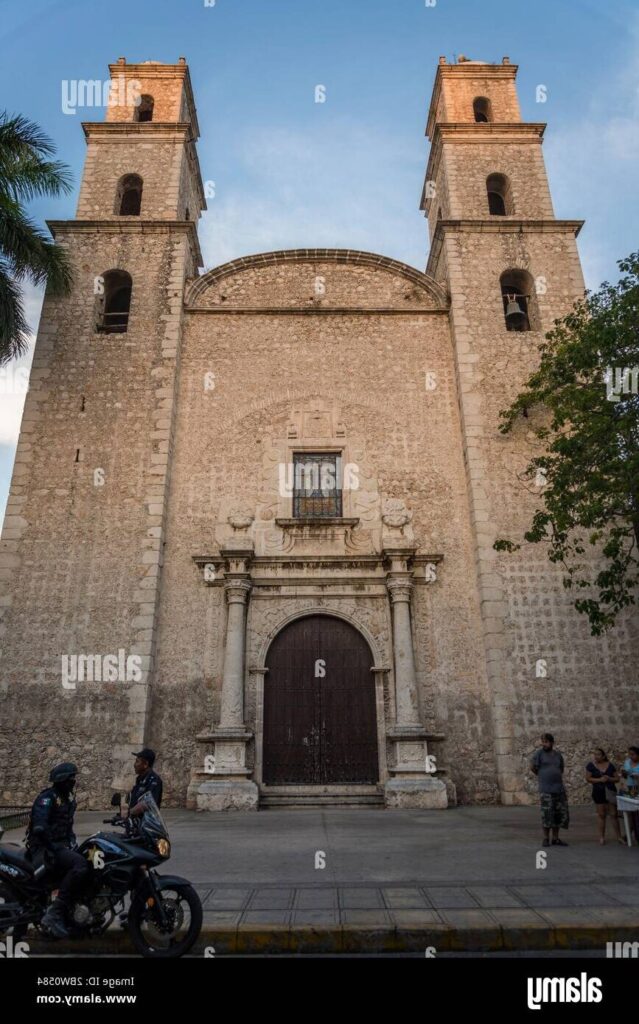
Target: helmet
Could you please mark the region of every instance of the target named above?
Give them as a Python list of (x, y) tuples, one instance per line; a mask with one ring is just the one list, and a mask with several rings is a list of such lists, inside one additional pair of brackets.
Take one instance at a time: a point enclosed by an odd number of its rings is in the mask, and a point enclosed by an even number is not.
[(69, 762), (65, 762), (55, 766), (51, 771), (49, 775), (49, 781), (55, 784), (69, 781), (77, 776), (78, 770), (76, 764)]

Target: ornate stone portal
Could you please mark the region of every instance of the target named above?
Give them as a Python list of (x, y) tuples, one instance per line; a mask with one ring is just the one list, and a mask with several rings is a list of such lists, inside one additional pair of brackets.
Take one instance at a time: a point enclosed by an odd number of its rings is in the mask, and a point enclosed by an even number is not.
[[(197, 737), (204, 754), (194, 769), (188, 795), (189, 805), (202, 810), (257, 809), (263, 784), (262, 743), (264, 686), (268, 686), (267, 654), (272, 641), (292, 619), (320, 613), (349, 621), (365, 638), (372, 655), (378, 722), (379, 777), (376, 789), (386, 807), (446, 807), (455, 788), (443, 781), (444, 770), (428, 749), (429, 735), (422, 718), (415, 661), (411, 605), (415, 589), (435, 584), (441, 555), (417, 555), (411, 512), (400, 498), (380, 498), (374, 471), (362, 457), (363, 447), (350, 440), (339, 409), (316, 400), (290, 414), (286, 438), (270, 438), (264, 457), (263, 498), (255, 513), (237, 508), (229, 511), (226, 528), (218, 529), (219, 552), (194, 555), (204, 586), (223, 588), (226, 598), (226, 622), (219, 723)], [(290, 497), (282, 486), (283, 468), (290, 462), (292, 450), (330, 449), (333, 445), (356, 470), (358, 486), (344, 496), (344, 514), (337, 519), (307, 521), (290, 518)], [(313, 787), (286, 787), (306, 794)], [(362, 518), (367, 528), (358, 536)]]

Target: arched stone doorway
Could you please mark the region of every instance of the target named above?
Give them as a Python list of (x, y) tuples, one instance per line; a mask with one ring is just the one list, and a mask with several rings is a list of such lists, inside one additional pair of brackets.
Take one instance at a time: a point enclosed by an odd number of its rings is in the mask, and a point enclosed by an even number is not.
[(274, 639), (267, 653), (264, 689), (263, 755), (263, 780), (266, 785), (318, 785), (373, 784), (379, 782), (379, 768), (375, 682), (372, 653), (364, 637), (345, 620), (327, 615), (309, 615), (287, 624)]

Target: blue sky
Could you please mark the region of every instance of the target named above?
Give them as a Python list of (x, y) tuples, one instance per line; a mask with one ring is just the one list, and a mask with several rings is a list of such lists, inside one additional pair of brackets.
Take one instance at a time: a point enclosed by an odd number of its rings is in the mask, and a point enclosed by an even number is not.
[[(428, 246), (426, 224), (418, 208), (428, 149), (424, 134), (428, 102), (439, 55), (499, 62), (505, 54), (520, 65), (519, 92), (524, 120), (549, 122), (545, 151), (557, 217), (587, 219), (579, 244), (589, 288), (616, 276), (616, 260), (637, 248), (639, 157), (639, 10), (634, 0), (439, 0), (431, 7), (423, 0), (218, 0), (210, 7), (200, 0), (87, 0), (0, 0), (0, 92), (2, 106), (35, 120), (57, 143), (59, 157), (72, 166), (76, 187), (70, 198), (35, 202), (30, 211), (37, 220), (73, 218), (84, 157), (83, 120), (102, 120), (102, 110), (80, 109), (75, 116), (62, 113), (62, 80), (107, 79), (107, 65), (121, 55), (131, 62), (151, 59), (174, 63), (183, 54), (190, 66), (202, 136), (198, 147), (203, 178), (215, 182), (217, 193), (199, 227), (206, 268), (241, 255), (280, 248), (315, 246), (352, 247), (380, 252), (424, 269)], [(0, 382), (0, 520), (4, 510), (23, 400)], [(42, 296), (29, 288), (26, 305), (35, 332)], [(314, 103), (315, 86), (326, 88), (326, 103)], [(547, 103), (536, 103), (536, 86), (546, 85)]]

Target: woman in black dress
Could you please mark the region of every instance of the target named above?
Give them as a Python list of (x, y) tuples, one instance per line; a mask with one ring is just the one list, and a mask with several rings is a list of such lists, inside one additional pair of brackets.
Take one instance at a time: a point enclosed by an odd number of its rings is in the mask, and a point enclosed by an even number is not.
[(615, 765), (610, 762), (605, 752), (600, 748), (596, 748), (593, 752), (593, 759), (586, 767), (586, 779), (592, 786), (592, 797), (596, 807), (598, 818), (598, 827), (599, 841), (601, 845), (605, 845), (606, 818), (611, 818), (613, 830), (618, 841), (623, 844), (624, 840), (621, 836), (616, 803), (616, 782), (620, 781), (620, 776)]

